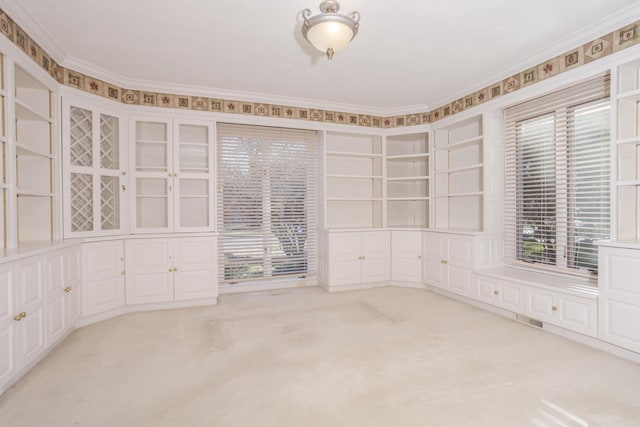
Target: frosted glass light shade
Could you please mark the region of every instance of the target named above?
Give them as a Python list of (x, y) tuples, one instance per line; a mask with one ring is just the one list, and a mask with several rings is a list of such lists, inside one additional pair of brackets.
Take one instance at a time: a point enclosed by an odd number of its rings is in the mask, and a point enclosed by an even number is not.
[(354, 35), (352, 29), (347, 25), (340, 22), (332, 21), (318, 23), (307, 31), (307, 39), (314, 47), (323, 52), (326, 52), (330, 47), (333, 51), (337, 51), (343, 48), (350, 42)]
[(303, 10), (302, 14), (304, 21), (302, 28), (302, 33), (305, 39), (317, 49), (326, 53), (328, 58), (332, 59), (334, 52), (343, 48), (354, 38), (358, 31), (360, 16), (358, 12), (353, 12), (348, 15), (337, 14), (340, 7), (336, 0), (324, 0), (320, 5), (321, 14), (311, 17), (311, 11), (308, 9)]

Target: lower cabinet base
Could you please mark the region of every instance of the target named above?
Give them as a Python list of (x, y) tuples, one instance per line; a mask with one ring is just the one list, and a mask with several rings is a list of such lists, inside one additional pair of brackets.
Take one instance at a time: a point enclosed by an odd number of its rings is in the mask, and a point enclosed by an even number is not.
[(76, 328), (83, 327), (129, 313), (159, 310), (165, 310), (205, 306), (216, 305), (218, 301), (218, 297), (213, 297), (211, 298), (207, 298), (195, 300), (160, 303), (155, 303), (136, 305), (132, 305), (111, 310), (81, 318), (76, 324)]
[(71, 334), (74, 330), (68, 330), (65, 334), (60, 336), (61, 337), (49, 346), (39, 355), (29, 363), (26, 365), (18, 372), (9, 381), (4, 384), (0, 384), (0, 396), (5, 392), (11, 388), (16, 382), (30, 371), (34, 367), (39, 363), (55, 348)]

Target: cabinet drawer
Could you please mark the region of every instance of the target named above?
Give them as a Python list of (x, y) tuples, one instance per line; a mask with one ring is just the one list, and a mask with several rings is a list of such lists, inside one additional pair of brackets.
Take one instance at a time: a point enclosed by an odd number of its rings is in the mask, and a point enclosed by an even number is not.
[(528, 287), (526, 291), (526, 297), (525, 314), (530, 317), (545, 322), (577, 332), (594, 337), (597, 335), (597, 301), (594, 299), (582, 298), (577, 296), (569, 295), (548, 290)]

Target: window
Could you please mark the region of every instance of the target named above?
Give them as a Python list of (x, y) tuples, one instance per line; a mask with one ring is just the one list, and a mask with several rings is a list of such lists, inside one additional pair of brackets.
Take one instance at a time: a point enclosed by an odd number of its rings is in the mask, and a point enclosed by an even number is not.
[(220, 279), (222, 283), (233, 284), (241, 281), (265, 279), (290, 276), (294, 277), (307, 276), (315, 273), (317, 214), (317, 151), (316, 134), (312, 131), (228, 124), (219, 124), (218, 129), (218, 165), (219, 181), (218, 204), (218, 222), (221, 226), (220, 235)]
[(509, 263), (536, 265), (544, 268), (579, 274), (589, 274), (597, 271), (597, 253), (596, 240), (610, 238), (610, 108), (608, 75), (575, 86), (510, 108), (505, 111), (506, 146), (505, 217), (505, 258)]

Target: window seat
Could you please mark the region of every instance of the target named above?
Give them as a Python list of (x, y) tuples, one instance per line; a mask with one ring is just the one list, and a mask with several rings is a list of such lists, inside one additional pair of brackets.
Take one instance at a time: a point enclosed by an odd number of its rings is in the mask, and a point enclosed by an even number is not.
[(544, 289), (592, 299), (597, 299), (598, 294), (597, 279), (585, 278), (580, 277), (535, 271), (514, 267), (496, 267), (476, 270), (475, 273), (479, 275), (513, 282), (528, 286), (532, 286)]

